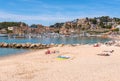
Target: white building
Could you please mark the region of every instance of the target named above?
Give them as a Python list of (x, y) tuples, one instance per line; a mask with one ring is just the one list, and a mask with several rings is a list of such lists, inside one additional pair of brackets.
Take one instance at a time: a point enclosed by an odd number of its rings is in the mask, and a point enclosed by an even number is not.
[(118, 25), (115, 27), (120, 29), (120, 25)]
[(13, 31), (13, 27), (8, 27), (8, 31), (9, 30)]

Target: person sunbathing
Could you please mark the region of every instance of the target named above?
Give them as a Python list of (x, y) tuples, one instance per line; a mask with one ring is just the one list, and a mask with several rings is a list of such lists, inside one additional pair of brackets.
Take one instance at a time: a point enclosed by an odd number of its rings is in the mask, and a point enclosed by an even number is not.
[(114, 51), (115, 50), (111, 50), (110, 53), (113, 53)]
[(109, 51), (104, 51), (102, 52), (107, 52), (112, 53), (115, 51), (113, 50)]
[(59, 53), (59, 51), (54, 51), (56, 50), (50, 51), (49, 49), (44, 53), (47, 54), (52, 54)]
[(113, 53), (115, 51), (113, 50), (109, 51), (104, 51), (101, 53), (96, 55), (105, 56), (110, 56), (110, 53)]
[(95, 44), (94, 47), (99, 47), (100, 45), (99, 44)]
[(103, 56), (110, 56), (110, 54), (106, 53), (100, 53), (102, 54), (98, 54), (96, 55)]
[(51, 54), (50, 50), (49, 49), (44, 53), (47, 54)]

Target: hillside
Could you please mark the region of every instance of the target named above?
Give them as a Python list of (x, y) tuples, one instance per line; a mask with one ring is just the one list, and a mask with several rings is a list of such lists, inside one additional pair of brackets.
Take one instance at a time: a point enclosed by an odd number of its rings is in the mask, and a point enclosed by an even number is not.
[(110, 30), (112, 27), (115, 27), (120, 24), (120, 18), (115, 18), (117, 17), (111, 18), (108, 16), (101, 16), (103, 17), (99, 17), (89, 18), (88, 17), (81, 19), (75, 19), (75, 20), (62, 23), (54, 23), (56, 24), (49, 26), (55, 28), (56, 28), (61, 31), (58, 31), (62, 33), (71, 32), (71, 31), (74, 32), (78, 32), (78, 33), (83, 30), (90, 31), (97, 31), (102, 32)]

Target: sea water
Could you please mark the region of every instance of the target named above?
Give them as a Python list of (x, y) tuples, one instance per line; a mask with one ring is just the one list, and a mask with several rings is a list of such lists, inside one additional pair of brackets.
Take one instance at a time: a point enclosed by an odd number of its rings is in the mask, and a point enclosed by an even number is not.
[(12, 54), (18, 54), (23, 53), (29, 51), (26, 49), (19, 49), (7, 48), (0, 48), (0, 57), (4, 56), (8, 56)]
[[(49, 37), (35, 38), (28, 39), (26, 38), (12, 38), (4, 37), (0, 37), (0, 42), (13, 43), (36, 43), (49, 44), (53, 43), (58, 44), (62, 44), (60, 43), (65, 44), (91, 44), (99, 42), (105, 43), (104, 42), (111, 40), (111, 39), (106, 38), (94, 37)], [(6, 48), (0, 48), (0, 56), (4, 56), (14, 54), (16, 54), (29, 51), (30, 50), (24, 49), (20, 49)]]

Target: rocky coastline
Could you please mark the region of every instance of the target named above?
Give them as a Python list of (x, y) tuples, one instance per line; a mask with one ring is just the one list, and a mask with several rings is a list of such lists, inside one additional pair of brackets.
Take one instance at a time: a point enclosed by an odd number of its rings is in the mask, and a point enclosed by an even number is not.
[(63, 44), (52, 44), (54, 43), (49, 44), (45, 44), (35, 43), (36, 44), (30, 43), (9, 43), (1, 42), (0, 45), (1, 48), (18, 48), (18, 49), (22, 48), (25, 49), (23, 48), (28, 49), (44, 49), (53, 47), (57, 47), (60, 46), (60, 47), (65, 45)]

